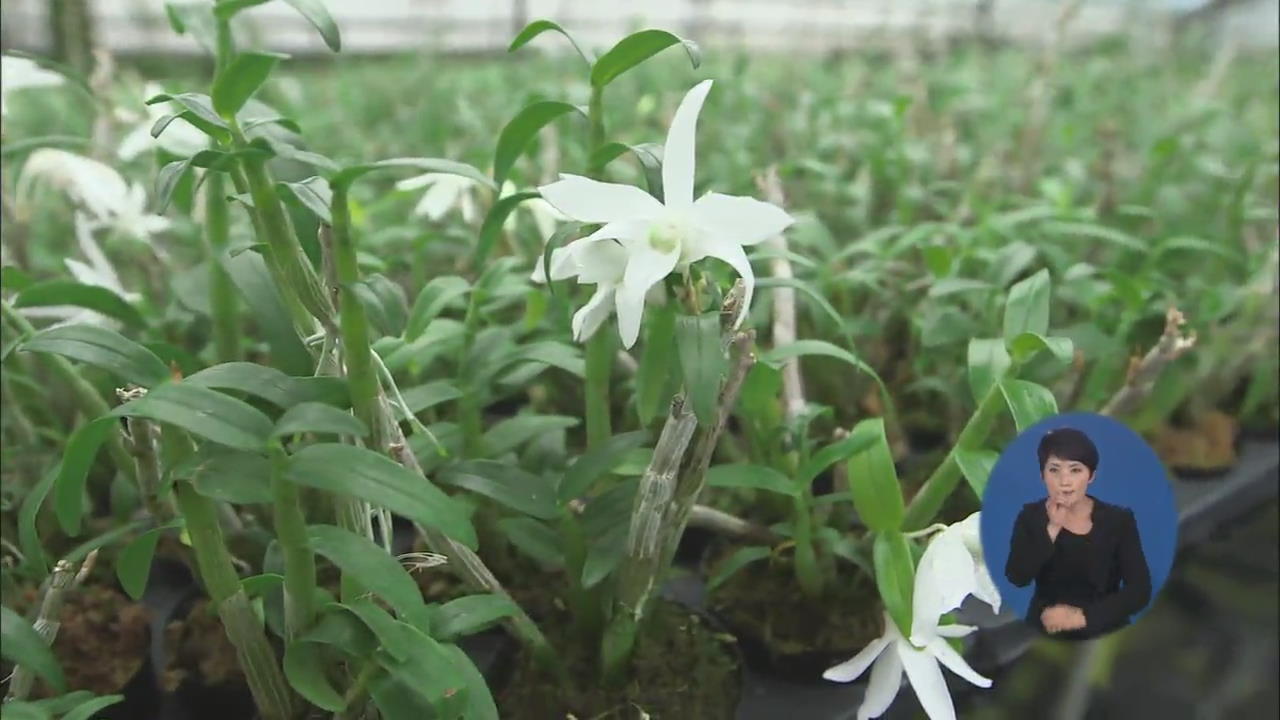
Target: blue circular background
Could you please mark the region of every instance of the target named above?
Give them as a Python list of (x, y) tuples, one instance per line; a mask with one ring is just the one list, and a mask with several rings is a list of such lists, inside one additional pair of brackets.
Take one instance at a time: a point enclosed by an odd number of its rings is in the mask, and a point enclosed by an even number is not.
[[(1067, 413), (1048, 418), (1022, 432), (1006, 447), (993, 468), (984, 494), (980, 520), (980, 532), (985, 560), (1004, 603), (1021, 617), (1025, 616), (1034, 592), (1034, 582), (1022, 588), (1012, 585), (1004, 574), (1014, 522), (1024, 504), (1034, 501), (1044, 501), (1048, 495), (1040, 473), (1037, 449), (1041, 439), (1048, 430), (1070, 427), (1083, 431), (1097, 447), (1100, 458), (1096, 474), (1087, 491), (1092, 497), (1133, 510), (1138, 527), (1142, 549), (1149, 567), (1153, 600), (1167, 578), (1176, 552), (1178, 516), (1171, 487), (1162, 464), (1154, 451), (1138, 434), (1114, 419), (1091, 413)], [(1150, 603), (1130, 619), (1135, 620), (1144, 615)]]

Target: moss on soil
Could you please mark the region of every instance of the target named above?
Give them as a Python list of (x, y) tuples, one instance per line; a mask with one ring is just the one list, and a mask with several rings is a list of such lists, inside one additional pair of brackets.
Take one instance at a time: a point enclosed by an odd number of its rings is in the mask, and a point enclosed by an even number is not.
[(741, 687), (740, 668), (732, 638), (716, 631), (705, 619), (676, 604), (658, 600), (638, 641), (626, 684), (612, 691), (598, 686), (596, 652), (569, 641), (567, 616), (560, 612), (542, 626), (553, 646), (562, 649), (575, 648), (564, 653), (575, 687), (565, 687), (538, 667), (530, 656), (522, 652), (511, 675), (495, 695), (503, 720), (639, 720), (646, 717), (655, 720), (730, 720), (735, 714)]
[[(860, 568), (851, 564), (840, 564), (841, 573), (826, 587), (823, 597), (810, 598), (801, 592), (789, 556), (767, 562), (755, 562), (738, 571), (711, 593), (708, 603), (743, 644), (745, 650), (765, 655), (758, 659), (782, 675), (815, 679), (830, 663), (847, 659), (882, 633), (882, 605), (873, 580)], [(729, 547), (717, 558), (716, 563), (723, 562), (735, 548)]]
[(208, 599), (202, 599), (193, 604), (186, 616), (172, 621), (166, 626), (165, 634), (168, 662), (162, 675), (162, 686), (169, 691), (174, 691), (187, 681), (206, 686), (228, 685), (243, 686), (245, 682), (234, 648), (226, 636), (220, 618), (211, 610)]
[(1224, 470), (1236, 464), (1235, 440), (1239, 429), (1237, 421), (1230, 416), (1218, 411), (1211, 411), (1198, 417), (1192, 428), (1181, 428), (1167, 425), (1161, 427), (1154, 433), (1153, 446), (1162, 461), (1173, 470), (1189, 473), (1206, 473)]

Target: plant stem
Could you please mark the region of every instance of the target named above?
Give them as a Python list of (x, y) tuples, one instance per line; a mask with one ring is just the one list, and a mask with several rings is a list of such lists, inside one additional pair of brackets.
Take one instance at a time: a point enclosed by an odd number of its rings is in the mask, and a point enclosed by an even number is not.
[(217, 520), (217, 510), (213, 501), (200, 495), (186, 482), (178, 482), (176, 488), (178, 503), (185, 520), (200, 574), (210, 598), (219, 615), (229, 640), (236, 649), (238, 660), (245, 675), (256, 704), (265, 720), (287, 720), (291, 715), (292, 699), (275, 654), (268, 641), (262, 625), (241, 586)]
[(811, 488), (805, 486), (799, 496), (793, 498), (792, 527), (792, 537), (795, 543), (795, 567), (796, 577), (803, 592), (810, 598), (820, 598), (823, 587), (823, 578), (818, 565), (812, 538), (812, 519), (810, 513)]
[(270, 450), (271, 482), (273, 497), (274, 529), (281, 548), (284, 564), (284, 591), (286, 640), (292, 639), (310, 627), (314, 616), (314, 591), (316, 587), (316, 567), (306, 530), (306, 520), (303, 512), (297, 487), (284, 476), (288, 457), (277, 441)]
[(370, 681), (380, 668), (375, 661), (366, 661), (348, 689), (343, 699), (345, 707), (335, 716), (335, 720), (358, 720), (362, 713), (364, 703), (362, 701), (368, 694), (368, 685)]
[(354, 288), (360, 277), (354, 241), (351, 235), (350, 216), (346, 186), (333, 187), (332, 209), (333, 225), (333, 260), (338, 287), (341, 342), (354, 414), (371, 430), (371, 441), (376, 449), (385, 447), (385, 440), (379, 431), (375, 413), (378, 394), (378, 380), (373, 366), (370, 335), (366, 315)]
[(585, 381), (587, 444), (588, 450), (597, 448), (612, 436), (610, 410), (610, 377), (614, 362), (616, 336), (610, 332), (598, 331), (586, 342), (585, 355)]
[[(42, 597), (38, 614), (33, 625), (36, 632), (47, 644), (52, 645), (60, 626), (60, 615), (67, 590), (72, 587), (76, 578), (76, 572), (71, 561), (64, 559), (56, 563), (50, 575)], [(33, 686), (35, 677), (26, 666), (22, 664), (15, 666), (6, 697), (5, 702), (25, 699)]]
[(907, 507), (902, 526), (903, 531), (920, 530), (932, 521), (963, 475), (956, 458), (956, 452), (980, 447), (990, 432), (1004, 402), (998, 381), (989, 388), (979, 405), (958, 436), (956, 442), (943, 461), (928, 478), (915, 495)]
[(209, 259), (210, 305), (212, 314), (215, 351), (218, 362), (231, 362), (240, 359), (240, 336), (238, 324), (238, 307), (236, 289), (222, 262), (229, 244), (229, 216), (225, 191), (225, 179), (220, 172), (211, 171), (206, 179), (205, 198), (206, 249)]
[(462, 393), (458, 400), (457, 408), (464, 441), (463, 456), (471, 458), (483, 456), (484, 451), (483, 430), (483, 422), (479, 397), (479, 389), (475, 384), (471, 354), (480, 325), (479, 306), (483, 299), (484, 293), (478, 285), (471, 290), (464, 322), (463, 341), (458, 353), (457, 363)]

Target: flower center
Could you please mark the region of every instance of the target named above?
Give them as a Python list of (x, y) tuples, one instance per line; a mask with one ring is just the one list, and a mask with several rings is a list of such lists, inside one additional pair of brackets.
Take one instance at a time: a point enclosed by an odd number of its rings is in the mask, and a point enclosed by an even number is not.
[(650, 228), (648, 236), (648, 243), (654, 250), (665, 255), (676, 251), (681, 248), (687, 232), (685, 225), (676, 218), (664, 218), (654, 223)]

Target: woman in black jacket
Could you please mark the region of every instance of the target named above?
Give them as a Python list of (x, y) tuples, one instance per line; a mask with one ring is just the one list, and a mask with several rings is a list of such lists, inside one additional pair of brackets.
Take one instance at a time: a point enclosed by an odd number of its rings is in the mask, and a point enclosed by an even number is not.
[(1046, 433), (1037, 451), (1048, 498), (1024, 505), (1015, 521), (1005, 575), (1018, 588), (1035, 581), (1035, 592), (1028, 609), (1027, 622), (1045, 632), (1069, 639), (1084, 639), (1100, 636), (1130, 623), (1130, 616), (1145, 607), (1151, 596), (1150, 575), (1132, 510), (1101, 501), (1085, 492), (1095, 475), (1099, 459), (1096, 447), (1079, 429), (1063, 428)]

